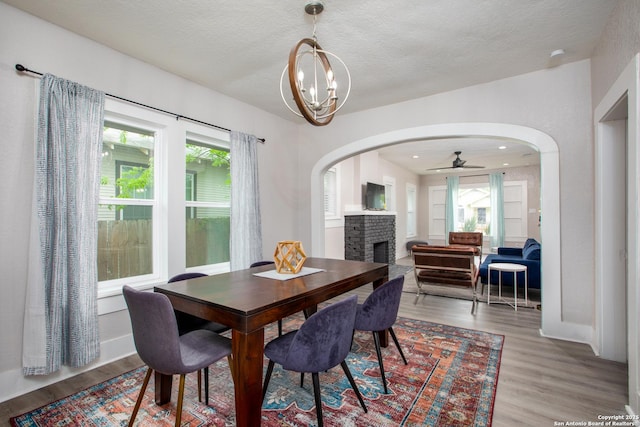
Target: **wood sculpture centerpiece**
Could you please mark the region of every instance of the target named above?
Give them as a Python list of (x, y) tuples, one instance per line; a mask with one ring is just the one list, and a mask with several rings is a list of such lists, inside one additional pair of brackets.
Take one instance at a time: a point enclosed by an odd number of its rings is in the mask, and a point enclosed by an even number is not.
[(277, 272), (283, 274), (295, 274), (300, 271), (307, 257), (300, 241), (279, 241), (274, 253), (274, 259)]

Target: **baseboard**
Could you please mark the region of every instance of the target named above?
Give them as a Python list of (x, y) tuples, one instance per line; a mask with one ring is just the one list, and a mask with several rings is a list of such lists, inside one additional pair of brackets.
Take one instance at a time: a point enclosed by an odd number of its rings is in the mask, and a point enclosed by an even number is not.
[(593, 328), (590, 326), (564, 322), (562, 322), (554, 328), (539, 329), (540, 335), (547, 338), (555, 339), (585, 344), (590, 346), (594, 352), (594, 354), (598, 354), (592, 343), (593, 335)]
[(0, 402), (3, 402), (66, 379), (115, 361), (133, 354), (136, 352), (133, 342), (133, 336), (130, 334), (118, 338), (103, 342), (100, 344), (101, 356), (97, 360), (81, 368), (71, 368), (64, 366), (57, 372), (44, 376), (23, 376), (21, 368), (11, 370), (0, 373), (0, 384), (4, 384), (0, 392)]

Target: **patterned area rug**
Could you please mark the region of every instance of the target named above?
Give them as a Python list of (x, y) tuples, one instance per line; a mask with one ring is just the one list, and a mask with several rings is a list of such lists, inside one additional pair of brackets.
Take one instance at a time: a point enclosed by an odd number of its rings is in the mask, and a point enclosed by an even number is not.
[[(324, 420), (327, 426), (490, 426), (504, 336), (403, 318), (399, 318), (394, 328), (409, 364), (404, 365), (393, 343), (382, 351), (390, 394), (384, 394), (371, 333), (356, 332), (352, 349), (347, 361), (368, 407), (368, 413), (364, 413), (339, 366), (320, 375)], [(63, 425), (106, 426), (126, 426), (147, 368), (140, 368), (10, 420), (13, 426), (59, 426)], [(262, 410), (263, 426), (316, 426), (317, 422), (310, 375), (306, 376), (303, 389), (299, 387), (300, 374), (284, 371), (276, 364)], [(234, 388), (225, 358), (210, 368), (210, 407), (197, 401), (196, 374), (187, 375), (182, 421), (184, 426), (235, 426)], [(175, 420), (175, 405), (177, 398), (177, 381), (174, 381), (172, 402), (162, 407), (155, 406), (153, 384), (149, 385), (137, 419), (136, 425), (172, 426)], [(294, 317), (284, 321), (284, 330), (292, 330), (302, 320)], [(267, 339), (275, 337), (275, 328), (271, 327), (266, 331)]]

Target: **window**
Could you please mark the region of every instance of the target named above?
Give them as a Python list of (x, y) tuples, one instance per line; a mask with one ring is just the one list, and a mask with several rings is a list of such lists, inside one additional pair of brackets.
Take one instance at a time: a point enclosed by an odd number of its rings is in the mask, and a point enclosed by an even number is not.
[(477, 220), (478, 224), (483, 225), (487, 223), (487, 218), (486, 211), (487, 213), (487, 208), (483, 207), (479, 207), (478, 209), (477, 207)]
[(339, 214), (338, 209), (338, 186), (337, 169), (334, 167), (327, 171), (324, 176), (324, 209), (325, 219), (332, 219), (337, 218)]
[(186, 142), (185, 159), (187, 171), (185, 200), (186, 208), (186, 266), (191, 267), (224, 263), (229, 262), (230, 204), (231, 185), (230, 178), (230, 158), (228, 144), (224, 141), (207, 138), (200, 135), (188, 134)]
[(406, 187), (407, 201), (407, 237), (415, 237), (417, 234), (417, 187), (413, 184), (407, 183)]
[(458, 192), (458, 199), (459, 207), (456, 231), (482, 232), (487, 235), (489, 231), (489, 225), (487, 221), (487, 214), (490, 214), (490, 190), (487, 184), (469, 184), (467, 185), (461, 185)]
[[(490, 191), (488, 183), (480, 183), (478, 184), (466, 184), (460, 185), (458, 195), (458, 214), (456, 231), (479, 231), (489, 236), (491, 229), (491, 218)], [(528, 237), (527, 202), (527, 181), (504, 181), (504, 210), (505, 240), (512, 242), (523, 242)], [(436, 240), (444, 239), (445, 234), (445, 210), (446, 186), (429, 186), (429, 239)]]
[(155, 134), (152, 130), (134, 127), (123, 123), (104, 121), (100, 197), (98, 232), (98, 278), (100, 282), (153, 273), (153, 223), (154, 211), (157, 207), (153, 182)]
[(213, 129), (199, 124), (176, 120), (172, 117), (123, 102), (108, 99), (105, 103), (98, 230), (98, 276), (100, 297), (118, 294), (123, 284), (138, 286), (148, 286), (168, 280), (169, 275), (191, 269), (211, 274), (229, 270), (230, 191), (231, 187), (230, 176), (229, 133)]
[(383, 183), (385, 187), (385, 197), (386, 209), (389, 211), (396, 211), (396, 181), (394, 177), (383, 176)]

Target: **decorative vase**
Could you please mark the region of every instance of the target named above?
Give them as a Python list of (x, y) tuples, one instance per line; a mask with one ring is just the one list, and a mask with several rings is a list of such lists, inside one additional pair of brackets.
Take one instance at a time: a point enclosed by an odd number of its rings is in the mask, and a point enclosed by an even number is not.
[(285, 274), (294, 274), (300, 271), (307, 257), (300, 241), (279, 241), (274, 253), (274, 259), (277, 272)]

